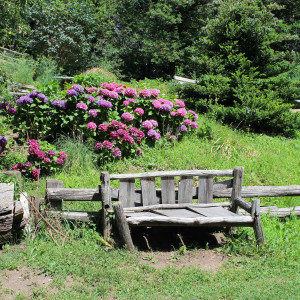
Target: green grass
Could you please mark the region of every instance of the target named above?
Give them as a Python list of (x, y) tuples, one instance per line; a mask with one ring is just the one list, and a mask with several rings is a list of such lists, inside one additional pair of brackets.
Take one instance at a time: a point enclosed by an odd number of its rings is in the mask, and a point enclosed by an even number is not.
[[(229, 252), (232, 256), (231, 260), (215, 273), (200, 270), (192, 267), (156, 269), (151, 266), (151, 262), (145, 265), (140, 263), (141, 253), (137, 252), (131, 253), (123, 249), (107, 250), (100, 244), (97, 233), (93, 229), (76, 227), (72, 230), (68, 229), (70, 237), (64, 247), (57, 247), (43, 232), (32, 242), (28, 236), (26, 248), (22, 250), (8, 246), (0, 255), (0, 273), (4, 274), (5, 270), (19, 268), (25, 265), (52, 276), (53, 280), (51, 287), (56, 287), (57, 292), (53, 295), (47, 288), (36, 291), (39, 299), (99, 299), (99, 297), (107, 299), (181, 299), (296, 299), (300, 291), (299, 264), (300, 251), (299, 244), (300, 221), (294, 217), (283, 222), (264, 216), (263, 222), (266, 238), (266, 246), (258, 249), (255, 245), (252, 229), (239, 229), (234, 239), (230, 240), (225, 247), (217, 250), (225, 253)], [(72, 277), (73, 286), (65, 287), (66, 279)]]

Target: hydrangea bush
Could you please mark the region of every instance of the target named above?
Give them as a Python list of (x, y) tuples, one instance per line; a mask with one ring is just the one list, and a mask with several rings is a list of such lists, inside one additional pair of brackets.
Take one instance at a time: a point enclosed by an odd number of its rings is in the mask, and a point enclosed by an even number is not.
[(25, 162), (15, 164), (12, 168), (12, 170), (19, 170), (24, 174), (29, 177), (34, 177), (32, 178), (38, 179), (41, 173), (44, 174), (49, 174), (54, 172), (60, 169), (65, 162), (67, 158), (67, 154), (61, 151), (56, 151), (54, 147), (45, 141), (41, 142), (33, 139), (29, 139), (25, 145), (28, 149), (29, 154)]
[(164, 134), (176, 139), (190, 131), (197, 129), (198, 125), (196, 121), (198, 117), (195, 112), (186, 108), (184, 101), (178, 99), (168, 100), (160, 97), (160, 91), (156, 89), (145, 89), (139, 90), (114, 82), (112, 83), (103, 83), (98, 87), (91, 87), (85, 88), (77, 84), (72, 85), (66, 92), (65, 98), (59, 100), (49, 101), (44, 95), (34, 91), (18, 100), (15, 107), (2, 103), (0, 107), (6, 114), (13, 119), (12, 123), (23, 124), (23, 135), (33, 138), (38, 133), (44, 137), (50, 137), (55, 138), (58, 133), (81, 135), (85, 138), (93, 138), (95, 142), (95, 149), (103, 155), (118, 158), (135, 154), (143, 154), (142, 143), (156, 143)]

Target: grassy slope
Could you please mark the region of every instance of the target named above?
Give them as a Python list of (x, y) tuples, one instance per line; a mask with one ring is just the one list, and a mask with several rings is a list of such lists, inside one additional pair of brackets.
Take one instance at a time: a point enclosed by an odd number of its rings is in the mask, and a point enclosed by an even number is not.
[[(233, 299), (296, 299), (299, 294), (300, 220), (295, 218), (281, 222), (264, 216), (263, 224), (267, 245), (262, 249), (257, 249), (254, 242), (254, 236), (251, 229), (239, 229), (237, 234), (221, 251), (230, 253), (234, 258), (215, 274), (191, 268), (158, 270), (148, 266), (141, 265), (138, 261), (139, 253), (130, 254), (123, 250), (106, 251), (101, 245), (94, 230), (85, 228), (77, 228), (69, 231), (71, 237), (63, 248), (56, 247), (51, 239), (44, 232), (32, 242), (28, 237), (26, 250), (12, 250), (8, 247), (0, 255), (0, 273), (26, 264), (52, 275), (53, 279), (52, 285), (59, 289), (56, 295), (42, 289), (35, 291), (36, 298), (43, 299), (96, 299), (100, 297), (126, 299), (188, 299), (193, 298), (214, 299), (218, 298)], [(196, 136), (186, 137), (181, 143), (158, 145), (154, 148), (146, 148), (144, 156), (133, 159), (129, 159), (106, 165), (103, 169), (115, 172), (202, 168), (215, 169), (232, 168), (238, 165), (245, 166), (245, 185), (283, 185), (300, 184), (299, 163), (299, 141), (260, 135), (246, 135), (202, 118), (199, 123), (207, 123), (212, 129), (212, 139), (203, 139)], [(80, 144), (64, 143), (65, 150), (69, 149), (70, 159), (74, 165), (54, 177), (64, 180), (65, 187), (96, 187), (99, 183), (99, 171), (90, 158), (90, 152)], [(264, 199), (265, 204), (270, 203), (282, 206), (299, 205), (299, 198), (280, 198)], [(23, 182), (23, 190), (42, 193), (45, 181), (43, 178), (37, 191), (35, 183)], [(72, 276), (74, 283), (73, 287), (63, 288), (66, 276)], [(94, 207), (88, 203), (73, 205), (73, 208), (85, 209)], [(5, 296), (8, 291), (3, 291), (0, 284), (0, 295)], [(20, 294), (19, 299), (25, 299)]]

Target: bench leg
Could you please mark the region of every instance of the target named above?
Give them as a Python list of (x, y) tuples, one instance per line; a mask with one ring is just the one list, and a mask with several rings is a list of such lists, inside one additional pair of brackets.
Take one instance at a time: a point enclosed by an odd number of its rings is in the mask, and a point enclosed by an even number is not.
[(120, 236), (124, 243), (125, 244), (127, 245), (127, 249), (131, 251), (134, 250), (134, 247), (130, 231), (129, 226), (126, 220), (126, 216), (125, 216), (122, 204), (120, 202), (116, 202), (118, 203), (113, 204), (113, 208), (116, 218), (116, 222), (119, 232)]
[(101, 214), (100, 221), (101, 219), (101, 224), (100, 228), (102, 228), (103, 236), (106, 239), (110, 237), (111, 233), (111, 227), (112, 229), (111, 221), (110, 217), (107, 215), (106, 210), (107, 209), (102, 209), (100, 213)]
[(254, 219), (253, 227), (257, 243), (258, 244), (264, 244), (264, 235), (261, 222), (260, 213), (259, 215), (260, 209), (260, 203), (259, 199), (254, 199), (252, 200), (251, 215)]

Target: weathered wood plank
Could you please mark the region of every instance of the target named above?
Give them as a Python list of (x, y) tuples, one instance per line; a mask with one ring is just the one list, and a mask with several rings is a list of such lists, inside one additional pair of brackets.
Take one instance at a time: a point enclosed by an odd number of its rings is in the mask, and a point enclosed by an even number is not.
[(31, 231), (30, 222), (29, 224), (30, 216), (30, 204), (27, 198), (27, 192), (26, 194), (25, 192), (20, 194), (20, 202), (23, 208), (24, 213), (23, 216), (24, 222), (26, 223), (25, 228), (26, 231), (29, 232)]
[(198, 203), (212, 203), (213, 199), (213, 177), (211, 176), (207, 176), (209, 177), (203, 177), (199, 178), (198, 198)]
[(189, 218), (196, 218), (201, 216), (196, 212), (191, 211), (184, 208), (180, 208), (178, 209), (161, 209), (153, 210), (153, 212), (155, 212), (159, 214), (161, 214), (168, 217)]
[(234, 202), (235, 199), (240, 198), (241, 198), (241, 193), (243, 181), (243, 177), (244, 169), (243, 167), (236, 167), (233, 172), (234, 172), (233, 184), (231, 198), (231, 205), (230, 210), (236, 214), (237, 208), (236, 202)]
[(254, 199), (252, 200), (251, 211), (251, 216), (254, 220), (253, 227), (257, 243), (260, 244), (264, 244), (264, 235), (261, 222), (260, 215), (260, 200), (258, 199)]
[(23, 218), (24, 212), (22, 205), (20, 201), (14, 201), (14, 207), (13, 220), (13, 224), (15, 224), (21, 222)]
[(224, 217), (228, 216), (228, 217), (232, 216), (236, 216), (237, 215), (233, 213), (227, 209), (226, 209), (222, 207), (208, 207), (204, 208), (194, 207), (190, 207), (189, 209), (198, 213), (204, 216), (209, 217)]
[(127, 174), (111, 174), (110, 176), (110, 180), (127, 179), (145, 178), (158, 177), (164, 177), (185, 176), (213, 176), (228, 177), (232, 177), (233, 175), (233, 170), (183, 170), (179, 171), (172, 171), (150, 172), (139, 173)]
[(251, 212), (251, 205), (250, 203), (246, 201), (241, 198), (238, 198), (234, 200), (236, 203), (236, 205), (240, 207), (249, 213)]
[(135, 180), (133, 179), (129, 179), (127, 180), (120, 180), (119, 193), (119, 201), (122, 203), (123, 207), (129, 207), (134, 206), (135, 198)]
[(145, 216), (152, 217), (159, 215), (158, 214), (148, 211), (144, 212), (124, 212), (126, 217), (141, 217)]
[(108, 172), (101, 172), (101, 178), (100, 176), (101, 182), (101, 196), (102, 208), (101, 212), (100, 225), (102, 228), (104, 238), (106, 238), (110, 237), (110, 235), (112, 228), (110, 217), (107, 215), (106, 210), (112, 208), (111, 195), (110, 179), (109, 174)]
[(50, 189), (62, 189), (63, 187), (63, 181), (59, 180), (51, 179), (47, 179), (46, 182), (46, 196), (48, 201), (50, 202), (51, 206), (53, 209), (62, 210), (62, 201), (64, 198), (62, 197), (58, 199), (50, 199), (49, 192), (50, 194)]
[(162, 178), (161, 179), (161, 203), (164, 204), (175, 204), (175, 190), (174, 177), (164, 177)]
[(50, 215), (59, 216), (68, 220), (69, 221), (89, 222), (95, 222), (95, 221), (99, 216), (99, 212), (97, 211), (61, 211), (63, 212), (57, 211), (49, 211), (49, 213)]
[(143, 206), (152, 205), (157, 203), (156, 199), (155, 180), (155, 178), (143, 178), (142, 180), (141, 178), (142, 196), (142, 202)]
[(99, 192), (99, 189), (82, 189), (62, 188), (48, 188), (47, 193), (48, 198), (50, 202), (61, 201), (59, 200), (70, 201), (101, 201), (101, 196)]
[[(241, 196), (243, 198), (264, 197), (273, 197), (294, 196), (300, 196), (300, 185), (294, 185), (290, 186), (244, 186), (242, 187)], [(214, 198), (227, 198), (231, 196), (232, 189), (228, 188), (230, 189), (219, 190), (215, 190), (213, 194)]]
[(127, 246), (128, 250), (134, 250), (134, 246), (133, 244), (131, 235), (128, 223), (127, 222), (122, 205), (120, 202), (116, 202), (118, 203), (113, 204), (113, 208), (115, 213), (116, 218), (116, 222), (119, 232), (120, 236), (123, 241)]
[(181, 204), (161, 204), (145, 206), (136, 207), (124, 208), (124, 211), (127, 212), (148, 211), (146, 210), (162, 209), (179, 208), (198, 207), (209, 207), (222, 206), (229, 207), (230, 203), (231, 202), (222, 202), (218, 203), (200, 204), (197, 203)]
[(220, 227), (227, 226), (252, 226), (253, 220), (251, 216), (246, 216), (224, 217), (212, 217), (184, 218), (168, 217), (160, 216), (155, 217), (131, 217), (127, 218), (127, 222), (131, 225), (135, 225), (136, 226), (140, 225), (145, 226), (179, 226), (177, 225), (184, 226), (216, 226)]
[(192, 203), (192, 199), (193, 181), (193, 177), (191, 176), (182, 176), (180, 182), (179, 181), (178, 196), (178, 203)]

